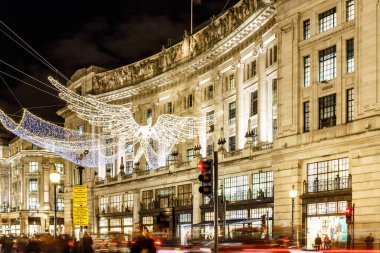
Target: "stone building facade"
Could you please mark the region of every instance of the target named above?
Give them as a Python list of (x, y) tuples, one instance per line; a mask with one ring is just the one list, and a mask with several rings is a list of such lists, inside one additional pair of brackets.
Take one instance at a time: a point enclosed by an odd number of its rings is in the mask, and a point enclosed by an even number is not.
[[(197, 33), (190, 35), (185, 32), (183, 41), (150, 57), (118, 69), (106, 70), (96, 67), (79, 70), (75, 73), (68, 87), (83, 95), (90, 94), (103, 102), (126, 105), (133, 111), (136, 122), (143, 125), (150, 116), (154, 123), (161, 114), (167, 113), (182, 116), (204, 116), (211, 113), (223, 112), (215, 124), (196, 139), (177, 144), (168, 158), (166, 165), (154, 170), (147, 166), (143, 157), (138, 164), (132, 164), (135, 148), (131, 146), (113, 163), (94, 169), (85, 169), (84, 181), (89, 187), (89, 231), (96, 233), (119, 231), (131, 235), (144, 227), (156, 232), (178, 235), (183, 242), (190, 236), (212, 237), (212, 201), (198, 192), (199, 183), (196, 165), (200, 157), (210, 157), (213, 150), (218, 150), (220, 193), (224, 201), (220, 218), (224, 225), (222, 235), (232, 237), (239, 229), (250, 226), (257, 237), (272, 237), (291, 233), (292, 205), (289, 192), (293, 187), (298, 192), (294, 208), (294, 236), (300, 244), (311, 247), (317, 234), (330, 236), (334, 248), (346, 248), (354, 243), (360, 248), (367, 233), (372, 232), (376, 238), (380, 238), (378, 207), (380, 203), (379, 172), (380, 144), (378, 111), (379, 83), (378, 73), (379, 1), (335, 0), (329, 1), (293, 0), (265, 1), (243, 0), (216, 18), (212, 17), (209, 24)], [(72, 186), (79, 180), (75, 165), (66, 162), (65, 225), (67, 231), (79, 231), (72, 224)], [(97, 132), (97, 128), (89, 125), (65, 108), (58, 112), (65, 120), (66, 127), (88, 132)], [(345, 210), (355, 205), (355, 234), (352, 225), (346, 223)]]
[(64, 174), (64, 162), (62, 158), (17, 137), (9, 142), (3, 139), (0, 146), (0, 180), (1, 184), (0, 191), (0, 217), (1, 221), (0, 228), (0, 234), (13, 234), (17, 235), (21, 233), (28, 235), (47, 233), (53, 234), (54, 230), (54, 188), (50, 181), (50, 173), (56, 170), (62, 174), (61, 182), (57, 187), (57, 229), (58, 233), (64, 233), (64, 203), (63, 199), (65, 175)]

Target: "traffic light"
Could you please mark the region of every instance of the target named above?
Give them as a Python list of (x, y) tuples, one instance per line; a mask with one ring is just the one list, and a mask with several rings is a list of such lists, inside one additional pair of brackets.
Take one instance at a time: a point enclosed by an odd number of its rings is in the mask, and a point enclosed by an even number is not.
[(346, 223), (348, 224), (352, 223), (352, 221), (353, 209), (351, 207), (347, 207), (345, 212), (346, 218)]
[(198, 163), (198, 168), (200, 169), (201, 173), (198, 177), (199, 181), (203, 184), (199, 187), (199, 191), (201, 194), (208, 195), (212, 194), (212, 176), (213, 160), (203, 160)]

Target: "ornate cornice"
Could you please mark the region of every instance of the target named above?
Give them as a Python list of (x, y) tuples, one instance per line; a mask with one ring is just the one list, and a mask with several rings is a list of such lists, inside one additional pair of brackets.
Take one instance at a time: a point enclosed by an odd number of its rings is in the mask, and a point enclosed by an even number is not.
[[(261, 3), (254, 12), (254, 13), (247, 17), (239, 26), (235, 28), (221, 40), (215, 43), (209, 48), (192, 59), (182, 63), (171, 69), (149, 79), (137, 83), (124, 88), (118, 89), (95, 96), (105, 102), (129, 98), (135, 95), (141, 95), (141, 92), (146, 92), (147, 90), (162, 89), (162, 87), (170, 83), (179, 83), (193, 78), (214, 68), (230, 57), (242, 50), (255, 40), (259, 40), (259, 37), (268, 29), (275, 24), (273, 18), (275, 10), (273, 7)], [(233, 12), (228, 12), (221, 17), (228, 17), (228, 14)], [(242, 1), (240, 6), (244, 6), (243, 4), (250, 1)]]

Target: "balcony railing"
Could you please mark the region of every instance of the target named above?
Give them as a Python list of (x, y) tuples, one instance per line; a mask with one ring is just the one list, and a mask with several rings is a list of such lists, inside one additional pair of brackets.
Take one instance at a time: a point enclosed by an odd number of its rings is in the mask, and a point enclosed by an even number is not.
[[(249, 200), (257, 200), (259, 201), (264, 200), (268, 198), (273, 198), (273, 188), (261, 188), (261, 189), (253, 191), (253, 193), (251, 190), (245, 191), (237, 192), (233, 194), (225, 194), (224, 196), (227, 201), (234, 202)], [(204, 200), (203, 204), (212, 204), (212, 200), (204, 198), (203, 200)], [(223, 195), (218, 198), (223, 199)]]
[(159, 199), (154, 199), (149, 202), (143, 203), (141, 203), (141, 210), (147, 210), (163, 208), (172, 207), (180, 207), (191, 206), (192, 204), (192, 197), (188, 199), (183, 199), (171, 198), (170, 197), (168, 201), (163, 201), (161, 204)]
[(259, 151), (271, 149), (273, 148), (273, 143), (271, 142), (269, 143), (264, 143), (257, 145), (255, 145), (251, 147), (252, 151)]
[(309, 193), (322, 192), (339, 190), (346, 189), (351, 189), (352, 187), (352, 177), (350, 173), (348, 177), (342, 177), (336, 176), (334, 179), (320, 180), (317, 178), (310, 182), (306, 182), (306, 180), (304, 180), (303, 185), (303, 192), (305, 193)]

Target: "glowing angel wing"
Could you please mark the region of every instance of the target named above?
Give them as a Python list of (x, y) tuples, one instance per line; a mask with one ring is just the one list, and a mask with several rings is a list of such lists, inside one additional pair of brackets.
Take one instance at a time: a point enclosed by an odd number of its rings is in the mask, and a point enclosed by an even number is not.
[(133, 136), (137, 132), (140, 127), (135, 121), (131, 112), (130, 109), (120, 105), (112, 105), (105, 103), (99, 101), (90, 97), (84, 97), (73, 92), (61, 84), (56, 80), (49, 76), (48, 79), (59, 91), (59, 96), (64, 100), (69, 103), (68, 108), (78, 114), (78, 117), (89, 122), (90, 124), (101, 127), (113, 134), (120, 134), (126, 136)]
[(106, 150), (110, 148), (114, 148), (113, 144), (106, 145), (105, 140), (111, 136), (107, 135), (98, 135), (82, 133), (72, 130), (64, 128), (43, 120), (35, 115), (24, 109), (22, 118), (20, 122), (16, 123), (1, 110), (0, 111), (0, 121), (6, 129), (18, 136), (38, 146), (49, 150), (54, 153), (61, 156), (66, 159), (76, 163), (78, 162), (78, 151), (88, 150), (89, 154), (81, 161), (81, 164), (88, 167), (97, 167), (102, 164), (105, 164), (116, 159), (116, 155), (104, 156), (101, 154), (106, 154)]
[(158, 119), (156, 123), (152, 129), (152, 138), (168, 146), (172, 146), (173, 144), (177, 143), (186, 139), (191, 139), (196, 137), (201, 133), (206, 131), (206, 129), (215, 123), (217, 118), (220, 114), (215, 114), (204, 117), (180, 117), (175, 115), (169, 114), (162, 114)]

